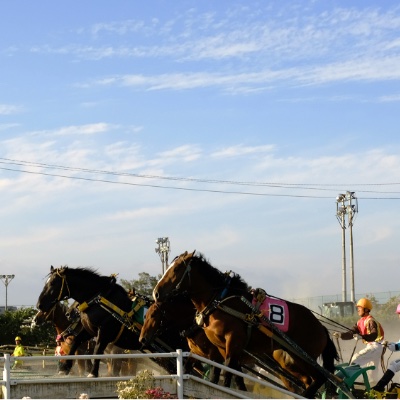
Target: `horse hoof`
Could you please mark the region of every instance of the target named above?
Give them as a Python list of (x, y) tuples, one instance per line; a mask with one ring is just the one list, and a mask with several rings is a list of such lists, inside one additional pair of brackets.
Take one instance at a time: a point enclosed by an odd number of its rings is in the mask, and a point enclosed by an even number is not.
[(86, 377), (91, 378), (97, 378), (97, 376), (91, 373)]

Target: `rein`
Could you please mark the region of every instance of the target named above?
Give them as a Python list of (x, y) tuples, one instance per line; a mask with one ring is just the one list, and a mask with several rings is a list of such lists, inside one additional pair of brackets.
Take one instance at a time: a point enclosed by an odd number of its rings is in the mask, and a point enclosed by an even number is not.
[(192, 257), (190, 260), (187, 265), (184, 259), (183, 262), (186, 267), (184, 272), (180, 280), (173, 291), (177, 292), (180, 288), (186, 275), (188, 275), (189, 281), (189, 286), (191, 286), (191, 276), (190, 276)]
[(43, 319), (47, 322), (49, 322), (49, 317), (50, 319), (51, 314), (53, 314), (53, 320), (55, 317), (55, 309), (57, 305), (57, 302), (55, 303), (54, 304), (49, 311), (45, 313), (45, 318)]
[[(62, 276), (59, 272), (59, 268), (58, 270), (57, 268), (56, 273), (62, 280), (62, 282), (60, 292), (55, 302), (56, 303), (60, 301), (65, 299), (69, 299), (71, 296), (71, 295), (67, 280), (65, 275)], [(66, 295), (62, 298), (64, 288), (64, 284), (68, 290), (68, 295)]]

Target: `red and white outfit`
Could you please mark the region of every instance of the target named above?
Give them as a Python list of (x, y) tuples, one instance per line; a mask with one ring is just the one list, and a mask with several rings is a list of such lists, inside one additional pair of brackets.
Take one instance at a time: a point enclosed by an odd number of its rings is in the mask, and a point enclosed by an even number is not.
[(366, 345), (365, 348), (356, 353), (350, 361), (351, 364), (357, 364), (361, 366), (367, 366), (374, 365), (376, 369), (368, 371), (369, 381), (378, 382), (378, 370), (380, 363), (383, 347), (381, 343), (384, 338), (384, 332), (381, 324), (374, 319), (371, 315), (368, 315), (360, 318), (355, 326), (349, 331), (341, 334), (341, 339), (351, 339), (354, 334), (360, 334), (363, 340)]

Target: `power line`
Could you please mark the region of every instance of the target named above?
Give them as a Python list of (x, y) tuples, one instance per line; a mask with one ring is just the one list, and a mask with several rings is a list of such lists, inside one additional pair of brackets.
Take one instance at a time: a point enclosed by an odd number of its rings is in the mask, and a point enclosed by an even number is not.
[[(329, 187), (346, 186), (377, 186), (400, 185), (400, 183), (381, 183), (359, 184), (306, 184), (259, 182), (248, 182), (225, 180), (199, 179), (195, 178), (175, 177), (152, 175), (147, 175), (91, 169), (72, 167), (33, 162), (3, 158), (0, 158), (0, 164), (15, 165), (30, 167), (53, 169), (88, 173), (149, 179), (154, 179), (189, 182), (217, 184), (224, 184), (244, 186), (265, 187), (271, 188), (292, 189), (330, 191)], [(259, 196), (274, 197), (314, 198), (329, 199), (333, 196), (324, 196), (285, 194), (249, 192), (211, 189), (203, 189), (161, 185), (129, 182), (115, 181), (104, 179), (74, 176), (12, 168), (0, 167), (1, 170), (62, 178), (124, 185), (188, 191), (218, 193)], [(359, 197), (360, 199), (369, 200), (399, 200), (400, 197)], [(367, 190), (358, 190), (358, 192), (384, 194), (398, 194), (399, 192), (387, 192)]]
[[(121, 172), (73, 167), (51, 164), (34, 162), (19, 160), (4, 158), (0, 158), (0, 164), (8, 164), (46, 168), (57, 169), (81, 172), (85, 172), (99, 174), (104, 174), (118, 176), (125, 176), (152, 179), (195, 182), (239, 185), (254, 186), (283, 187), (287, 186), (292, 187), (297, 187), (302, 189), (317, 190), (330, 190), (329, 187), (358, 186), (389, 186), (400, 185), (400, 183), (340, 183), (336, 184), (326, 183), (322, 184), (318, 183), (293, 183), (271, 182), (237, 181), (229, 180), (202, 179), (196, 178), (163, 176), (159, 175), (139, 174), (125, 172)], [(400, 193), (400, 192), (376, 192), (379, 193)], [(304, 186), (318, 186), (318, 188), (310, 188)], [(326, 187), (324, 189), (320, 187)]]

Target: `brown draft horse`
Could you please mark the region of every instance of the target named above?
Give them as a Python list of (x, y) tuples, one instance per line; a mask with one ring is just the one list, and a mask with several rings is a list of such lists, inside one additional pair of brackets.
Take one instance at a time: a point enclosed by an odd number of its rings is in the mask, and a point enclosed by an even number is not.
[[(68, 308), (67, 306), (60, 302), (57, 302), (54, 306), (48, 313), (40, 311), (33, 317), (31, 324), (31, 329), (38, 325), (38, 326), (43, 324), (47, 322), (52, 322), (55, 328), (57, 335), (63, 334), (67, 328), (71, 325), (71, 321), (69, 321), (66, 315)], [(86, 370), (91, 367), (86, 368), (86, 360), (77, 360), (78, 366), (79, 375), (82, 376), (84, 375)], [(85, 342), (76, 350), (75, 354), (79, 355), (83, 355), (87, 353), (89, 346), (89, 342)], [(65, 341), (61, 342), (61, 346), (65, 354), (69, 354), (70, 349), (70, 345)], [(72, 333), (67, 335), (73, 339), (74, 339), (74, 335)], [(82, 324), (78, 328), (77, 326), (78, 331), (82, 329)]]
[[(251, 302), (252, 298), (250, 288), (244, 280), (237, 274), (229, 275), (223, 273), (209, 264), (202, 254), (189, 253), (185, 252), (174, 260), (154, 289), (153, 296), (156, 302), (168, 302), (174, 293), (187, 293), (199, 313), (200, 322), (209, 340), (220, 349), (225, 359), (225, 365), (234, 369), (240, 370), (239, 363), (244, 350), (261, 358), (271, 356), (279, 365), (302, 383), (304, 390), (301, 394), (308, 397), (313, 397), (319, 388), (326, 380), (320, 369), (311, 364), (296, 353), (293, 348), (288, 347), (276, 340), (271, 339), (254, 326), (249, 335), (249, 324), (241, 318), (226, 311), (215, 305), (216, 301), (233, 310), (238, 314), (245, 315), (249, 313), (249, 307), (241, 300), (241, 296)], [(330, 372), (334, 372), (334, 361), (338, 359), (338, 354), (335, 346), (326, 329), (309, 309), (299, 304), (288, 302), (290, 321), (286, 335), (310, 356), (312, 361), (322, 356), (324, 368)], [(294, 385), (282, 375), (281, 380), (290, 391), (299, 392)], [(229, 386), (232, 378), (226, 373), (224, 385)]]
[[(224, 359), (217, 347), (210, 342), (202, 328), (195, 324), (195, 309), (193, 304), (189, 298), (185, 296), (175, 296), (170, 302), (162, 303), (155, 303), (150, 306), (146, 314), (144, 322), (139, 339), (139, 341), (145, 345), (149, 344), (156, 338), (161, 336), (166, 340), (178, 336), (182, 336), (186, 337), (190, 351), (195, 354), (219, 363), (223, 363)], [(220, 368), (211, 368), (210, 382), (214, 383), (219, 383), (220, 372)], [(194, 360), (188, 359), (188, 363), (185, 367), (185, 373), (190, 373), (196, 366)]]
[[(142, 325), (136, 318), (151, 301), (143, 296), (135, 302), (129, 297), (127, 291), (116, 282), (115, 276), (103, 276), (91, 268), (71, 268), (67, 266), (56, 268), (52, 266), (46, 282), (37, 302), (37, 308), (44, 312), (49, 312), (54, 305), (61, 300), (72, 298), (79, 303), (80, 318), (84, 329), (78, 333), (71, 347), (69, 355), (74, 354), (79, 345), (91, 338), (96, 337), (93, 355), (102, 354), (110, 342), (124, 349), (142, 351), (142, 344), (138, 341)], [(176, 364), (173, 360), (166, 358), (154, 359), (160, 365), (172, 373), (176, 373)], [(95, 357), (89, 377), (98, 377), (100, 360)], [(148, 349), (152, 352), (162, 352), (164, 347), (150, 345)], [(66, 374), (72, 368), (72, 360), (66, 360), (65, 365)]]
[[(57, 302), (49, 312), (38, 311), (32, 320), (31, 327), (32, 328), (36, 325), (41, 325), (47, 322), (52, 322), (58, 335), (70, 336), (73, 340), (75, 337), (83, 328), (81, 321), (73, 321), (68, 318), (69, 308), (62, 302)], [(116, 359), (107, 362), (108, 374), (110, 376), (118, 376), (120, 375), (123, 359)], [(79, 355), (90, 354), (93, 352), (94, 342), (91, 340), (82, 343), (78, 348), (75, 354)], [(90, 360), (77, 360), (79, 373), (80, 377), (84, 375), (86, 371), (90, 371), (92, 367), (92, 364)], [(125, 350), (115, 345), (109, 344), (104, 351), (105, 354), (121, 354)], [(65, 354), (69, 354), (71, 346), (65, 341), (60, 343)], [(73, 324), (73, 332), (69, 332), (69, 328), (72, 328)]]
[[(80, 304), (80, 317), (84, 329), (79, 332), (72, 345), (69, 354), (74, 354), (76, 349), (84, 342), (93, 337), (96, 339), (93, 355), (103, 354), (108, 344), (112, 343), (124, 349), (139, 350), (142, 346), (138, 339), (139, 333), (130, 328), (120, 315), (114, 312), (114, 306), (127, 315), (132, 311), (132, 301), (123, 287), (116, 283), (115, 277), (103, 276), (90, 268), (70, 268), (65, 266), (60, 268), (51, 267), (48, 278), (37, 302), (37, 308), (44, 312), (49, 312), (54, 305), (61, 300), (72, 298)], [(98, 377), (100, 359), (94, 359), (93, 366), (88, 377)], [(71, 360), (66, 360), (66, 373), (70, 370), (72, 364)]]

